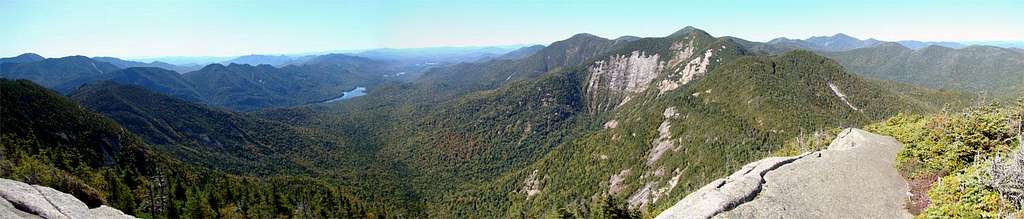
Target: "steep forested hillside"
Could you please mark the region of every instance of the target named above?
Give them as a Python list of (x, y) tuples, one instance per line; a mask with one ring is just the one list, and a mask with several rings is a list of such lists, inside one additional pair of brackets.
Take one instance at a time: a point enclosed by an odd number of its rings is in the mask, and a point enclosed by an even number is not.
[(0, 80), (0, 139), (0, 177), (47, 186), (70, 193), (93, 207), (105, 204), (139, 217), (177, 218), (184, 217), (200, 218), (221, 217), (365, 217), (382, 216), (383, 205), (367, 205), (350, 195), (344, 190), (320, 180), (297, 176), (279, 177), (238, 177), (191, 166), (163, 155), (150, 147), (137, 137), (106, 117), (89, 111), (68, 99), (25, 80)]
[(72, 98), (88, 108), (110, 117), (157, 149), (187, 163), (234, 174), (256, 176), (279, 175), (306, 176), (318, 176), (370, 201), (379, 202), (402, 203), (403, 196), (389, 192), (397, 181), (389, 170), (387, 162), (377, 160), (373, 155), (374, 147), (361, 139), (367, 137), (351, 131), (357, 127), (343, 127), (333, 130), (346, 135), (328, 135), (322, 130), (296, 127), (243, 114), (215, 109), (148, 91), (140, 87), (119, 85), (114, 83), (100, 83), (86, 86), (72, 94)]
[(866, 48), (836, 53), (830, 53), (825, 55), (835, 59), (853, 72), (867, 76), (887, 80), (920, 85), (938, 89), (955, 89), (973, 93), (984, 92), (988, 95), (1004, 98), (1019, 94), (1024, 90), (1024, 76), (1024, 54), (1001, 48), (988, 46), (972, 46), (961, 49), (954, 49), (937, 46), (931, 46), (918, 50), (913, 50), (894, 43), (888, 43), (876, 47)]

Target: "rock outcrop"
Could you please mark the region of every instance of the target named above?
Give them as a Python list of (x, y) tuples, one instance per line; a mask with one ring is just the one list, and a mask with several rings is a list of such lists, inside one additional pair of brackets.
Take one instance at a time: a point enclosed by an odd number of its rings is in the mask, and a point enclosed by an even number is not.
[(692, 193), (655, 218), (841, 218), (848, 217), (871, 218), (910, 218), (910, 214), (903, 206), (908, 190), (907, 184), (895, 168), (895, 155), (902, 146), (891, 137), (878, 135), (858, 129), (846, 129), (829, 145), (828, 149), (792, 157), (772, 157), (751, 163), (724, 179), (717, 180)]
[(86, 204), (69, 194), (61, 192), (51, 188), (37, 185), (30, 185), (25, 183), (7, 179), (0, 178), (0, 209), (0, 218), (47, 218), (51, 219), (76, 218), (134, 218), (133, 216), (127, 215), (116, 209), (106, 206), (102, 206), (90, 209)]

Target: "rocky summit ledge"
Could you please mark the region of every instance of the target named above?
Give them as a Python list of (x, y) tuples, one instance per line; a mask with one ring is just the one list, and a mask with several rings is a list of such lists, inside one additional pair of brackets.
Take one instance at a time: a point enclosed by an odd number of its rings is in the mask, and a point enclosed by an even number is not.
[(104, 205), (93, 209), (89, 209), (86, 204), (69, 194), (61, 192), (51, 188), (37, 185), (30, 185), (22, 182), (0, 178), (0, 218), (43, 218), (54, 219), (77, 218), (136, 218), (132, 216), (127, 215), (116, 209)]
[(690, 194), (655, 218), (793, 218), (909, 218), (913, 216), (902, 205), (907, 199), (908, 189), (906, 181), (900, 176), (894, 165), (895, 156), (902, 146), (894, 138), (852, 128), (842, 131), (827, 149), (791, 157), (773, 157), (750, 163), (726, 178), (717, 180)]

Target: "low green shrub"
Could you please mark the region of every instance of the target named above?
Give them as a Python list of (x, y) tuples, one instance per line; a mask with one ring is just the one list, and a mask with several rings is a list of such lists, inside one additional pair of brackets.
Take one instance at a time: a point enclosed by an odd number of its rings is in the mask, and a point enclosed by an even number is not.
[(1017, 156), (1007, 159), (1003, 159), (1019, 146), (1020, 121), (1024, 112), (1024, 104), (1006, 108), (994, 105), (971, 108), (959, 113), (945, 112), (929, 116), (902, 114), (893, 117), (883, 122), (869, 125), (864, 128), (876, 133), (892, 136), (905, 145), (897, 155), (896, 166), (906, 178), (943, 176), (928, 190), (928, 207), (917, 217), (922, 218), (995, 218), (1011, 215), (1020, 215), (1021, 204), (1019, 198), (1024, 192), (1020, 192), (1022, 185), (1015, 184), (1024, 173), (1015, 171), (1022, 168), (1015, 168), (1011, 165), (1024, 166), (1024, 162), (1016, 163)]

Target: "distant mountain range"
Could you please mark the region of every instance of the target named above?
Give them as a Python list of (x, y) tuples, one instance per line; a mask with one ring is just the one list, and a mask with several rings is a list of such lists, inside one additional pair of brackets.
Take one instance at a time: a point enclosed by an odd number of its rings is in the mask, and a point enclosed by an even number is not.
[(818, 36), (809, 38), (804, 40), (796, 39), (780, 38), (774, 39), (766, 43), (780, 46), (791, 47), (816, 51), (842, 51), (873, 46), (874, 46), (882, 42), (874, 39), (861, 40), (841, 33), (830, 36)]
[[(532, 45), (499, 45), (497, 46), (440, 47), (408, 48), (385, 48), (358, 50), (341, 50), (322, 52), (315, 52), (296, 54), (255, 54), (240, 56), (174, 56), (158, 57), (136, 58), (127, 60), (146, 63), (160, 62), (184, 66), (201, 66), (214, 63), (229, 64), (248, 64), (253, 65), (266, 64), (280, 67), (289, 64), (300, 64), (305, 60), (319, 55), (334, 54), (345, 54), (383, 60), (419, 62), (442, 62), (447, 63), (470, 62), (494, 58), (517, 49)], [(154, 66), (130, 66), (134, 67), (156, 67)]]
[[(885, 42), (871, 38), (863, 40), (844, 34), (840, 33), (831, 36), (817, 36), (806, 39), (799, 39), (777, 38), (767, 42), (767, 44), (778, 46), (816, 51), (833, 52), (850, 50), (875, 46)], [(1007, 48), (1024, 48), (1024, 41), (984, 41), (950, 42), (920, 41), (911, 40), (894, 41), (908, 48), (916, 50), (935, 45), (949, 48), (958, 49), (973, 45), (983, 45)]]
[[(65, 93), (69, 93), (88, 83), (107, 81), (140, 86), (150, 90), (190, 101), (204, 102), (216, 106), (245, 111), (271, 107), (282, 107), (313, 103), (334, 98), (358, 86), (370, 87), (388, 80), (403, 80), (416, 76), (427, 67), (405, 65), (391, 61), (378, 61), (360, 57), (338, 54), (309, 57), (307, 62), (280, 67), (263, 64), (258, 65), (240, 64), (212, 64), (183, 74), (167, 69), (182, 69), (187, 68), (159, 62), (146, 63), (130, 61), (107, 57), (90, 58), (82, 56), (74, 56), (46, 59), (33, 54), (3, 59), (0, 77), (14, 79), (28, 79), (46, 87)], [(409, 72), (400, 76), (393, 75), (400, 72)]]
[(147, 63), (134, 61), (130, 61), (112, 57), (93, 57), (93, 59), (98, 61), (105, 62), (112, 64), (120, 68), (143, 67), (152, 67), (165, 69), (177, 72), (181, 74), (200, 69), (203, 66), (197, 65), (176, 65), (158, 61), (154, 61)]
[[(44, 59), (39, 61), (15, 63), (17, 62), (4, 63), (0, 73), (0, 77), (15, 79), (28, 79), (46, 87), (54, 87), (80, 78), (91, 77), (119, 70), (118, 67), (109, 63), (95, 60), (84, 56), (68, 56), (70, 57)], [(32, 60), (37, 60), (36, 57), (31, 57)], [(24, 55), (18, 57), (24, 57)]]

